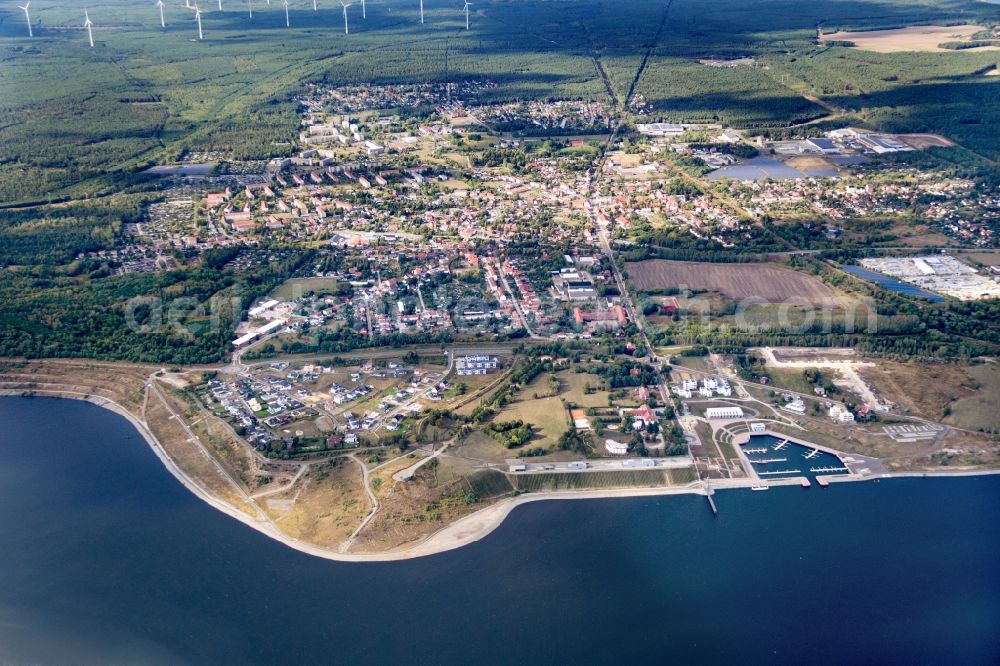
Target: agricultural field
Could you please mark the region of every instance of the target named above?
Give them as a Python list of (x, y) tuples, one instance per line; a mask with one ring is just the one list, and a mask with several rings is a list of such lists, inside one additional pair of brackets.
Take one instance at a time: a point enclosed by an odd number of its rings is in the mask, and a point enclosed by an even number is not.
[[(889, 53), (915, 51), (948, 51), (939, 45), (946, 42), (966, 42), (975, 34), (983, 30), (982, 26), (972, 25), (943, 26), (931, 25), (922, 25), (896, 29), (855, 32), (840, 32), (824, 34), (823, 41), (850, 42), (855, 48), (882, 53)], [(992, 47), (976, 47), (980, 50)]]
[(768, 303), (783, 303), (792, 297), (799, 302), (820, 306), (833, 306), (840, 303), (836, 292), (815, 278), (777, 265), (764, 263), (754, 264), (687, 262), (655, 259), (626, 264), (626, 270), (633, 285), (639, 290), (653, 292), (673, 289), (717, 292), (733, 300), (753, 299)]

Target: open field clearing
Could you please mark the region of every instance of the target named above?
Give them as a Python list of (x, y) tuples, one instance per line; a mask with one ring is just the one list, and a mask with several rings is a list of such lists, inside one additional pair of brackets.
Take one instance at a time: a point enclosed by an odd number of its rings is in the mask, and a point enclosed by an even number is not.
[(465, 461), (442, 458), (437, 466), (425, 465), (418, 469), (410, 482), (393, 482), (390, 474), (380, 476), (383, 480), (375, 490), (380, 506), (379, 511), (360, 534), (352, 550), (361, 552), (390, 550), (425, 537), (460, 518), (488, 505), (489, 499), (476, 493), (497, 493), (503, 491), (500, 480), (477, 473), (472, 479), (466, 477), (469, 466)]
[(283, 493), (274, 494), (266, 500), (265, 505), (276, 526), (288, 535), (325, 547), (334, 548), (348, 537), (370, 511), (370, 505), (362, 487), (360, 470), (354, 463), (342, 458), (313, 465), (309, 472), (294, 486)]
[(786, 160), (786, 164), (800, 171), (821, 170), (827, 170), (836, 168), (834, 164), (825, 158), (813, 156), (797, 156)]
[(974, 381), (974, 386), (978, 387), (973, 395), (960, 399), (952, 405), (952, 412), (949, 421), (957, 426), (975, 430), (982, 429), (992, 431), (1000, 431), (1000, 371), (994, 362), (968, 368), (968, 373)]
[[(853, 32), (840, 32), (823, 35), (823, 41), (831, 41), (852, 42), (856, 48), (882, 53), (890, 53), (912, 51), (949, 51), (938, 46), (944, 42), (966, 41), (974, 34), (983, 30), (983, 26), (973, 25), (960, 25), (958, 26), (914, 26), (900, 29)], [(996, 47), (979, 47), (979, 50), (993, 49)]]
[[(520, 391), (516, 400), (505, 406), (495, 420), (502, 421), (521, 420), (537, 427), (540, 436), (531, 441), (531, 445), (544, 445), (553, 443), (570, 426), (567, 406), (572, 404), (582, 408), (608, 406), (609, 391), (599, 390), (603, 383), (601, 378), (592, 374), (564, 371), (555, 373), (543, 373)], [(623, 400), (617, 401), (616, 405), (638, 406), (630, 394)]]
[(904, 412), (934, 420), (942, 419), (948, 405), (957, 400), (969, 398), (975, 394), (974, 383), (966, 370), (959, 365), (903, 363), (891, 361), (881, 361), (876, 364), (862, 369), (861, 374), (876, 390), (888, 400), (903, 408)]
[(1000, 251), (982, 251), (962, 252), (960, 256), (963, 260), (986, 266), (1000, 266)]
[(532, 399), (529, 392), (527, 399), (514, 402), (504, 407), (496, 418), (499, 422), (507, 421), (520, 420), (535, 427), (537, 435), (529, 444), (535, 446), (553, 444), (569, 426), (568, 413), (560, 397), (548, 397), (536, 399)]
[(735, 300), (754, 299), (770, 303), (780, 303), (792, 299), (801, 303), (829, 306), (839, 305), (840, 301), (835, 292), (817, 279), (773, 264), (731, 264), (700, 262), (687, 262), (655, 259), (626, 264), (626, 270), (632, 283), (639, 289), (645, 291), (655, 291), (669, 289), (687, 289), (699, 291), (716, 291)]
[(338, 293), (338, 280), (331, 278), (294, 278), (284, 282), (270, 294), (271, 298), (284, 301), (293, 301), (308, 292), (334, 294)]
[(931, 134), (901, 134), (898, 138), (915, 149), (920, 150), (932, 147), (950, 147), (956, 145), (952, 141), (942, 136)]

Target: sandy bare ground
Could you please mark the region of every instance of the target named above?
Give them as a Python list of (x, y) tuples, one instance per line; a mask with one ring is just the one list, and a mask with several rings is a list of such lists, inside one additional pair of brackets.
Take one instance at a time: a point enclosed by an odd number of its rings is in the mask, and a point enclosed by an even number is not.
[(758, 350), (765, 360), (767, 367), (798, 369), (821, 368), (828, 368), (836, 371), (841, 377), (846, 388), (857, 394), (867, 403), (877, 410), (886, 411), (891, 407), (878, 398), (872, 389), (862, 378), (857, 371), (858, 368), (873, 367), (874, 363), (849, 358), (845, 353), (832, 353), (831, 356), (840, 356), (835, 360), (812, 354), (807, 360), (799, 360), (777, 359), (772, 348), (765, 347)]
[(955, 144), (948, 139), (939, 135), (929, 134), (905, 134), (896, 136), (905, 143), (918, 150), (925, 149), (929, 147), (950, 147)]
[[(938, 47), (940, 43), (966, 40), (972, 35), (983, 30), (984, 26), (972, 25), (960, 25), (958, 26), (915, 26), (899, 29), (853, 32), (840, 32), (822, 35), (822, 41), (841, 41), (852, 42), (857, 48), (882, 53), (917, 51), (929, 52), (933, 51), (944, 52), (949, 50)], [(997, 48), (987, 46), (969, 50), (994, 50)]]
[(812, 170), (822, 170), (829, 169), (834, 167), (833, 163), (821, 157), (804, 156), (790, 158), (786, 162), (788, 165), (796, 169), (805, 171)]

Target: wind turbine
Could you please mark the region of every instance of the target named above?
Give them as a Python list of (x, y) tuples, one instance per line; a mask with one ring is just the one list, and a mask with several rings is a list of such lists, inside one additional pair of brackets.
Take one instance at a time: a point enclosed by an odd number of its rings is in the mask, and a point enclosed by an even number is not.
[(420, 0), (420, 22), (423, 26), (424, 22), (424, 11), (423, 0)]
[(185, 7), (189, 9), (191, 9), (190, 0), (185, 0)]
[(466, 1), (463, 8), (465, 13), (466, 25), (466, 30), (469, 30), (469, 8), (472, 3)]
[(284, 0), (283, 4), (284, 6), (286, 17), (286, 27), (290, 27), (289, 8), (288, 0)]
[(223, 9), (222, 4), (222, 0), (218, 0), (218, 10), (221, 12)]
[(363, 20), (366, 20), (366, 5), (365, 0), (361, 0), (362, 8), (362, 16)]
[(202, 23), (201, 16), (201, 11), (199, 6), (197, 3), (194, 5), (195, 17), (197, 22), (198, 28), (198, 39), (201, 40), (203, 39)]
[(345, 30), (345, 35), (349, 34), (348, 23), (348, 17), (347, 8), (353, 3), (348, 3), (346, 4), (341, 0), (341, 4), (343, 9), (344, 24)]
[(156, 5), (155, 5), (159, 10), (160, 17), (161, 21), (161, 28), (165, 28), (164, 7), (163, 0), (157, 0)]
[(252, 19), (253, 17), (252, 0), (248, 0), (249, 14), (249, 18)]
[(85, 19), (84, 28), (86, 28), (88, 32), (89, 44), (91, 48), (94, 48), (94, 44), (92, 32), (92, 28), (93, 24), (89, 17), (89, 11), (85, 8)]
[(33, 33), (30, 19), (29, 8), (30, 4), (30, 0), (27, 0), (25, 6), (19, 6), (20, 9), (24, 11), (26, 19), (28, 29), (29, 33), (29, 37), (33, 37)]
[(313, 6), (314, 12), (317, 11), (318, 11), (317, 4), (317, 0), (313, 0)]

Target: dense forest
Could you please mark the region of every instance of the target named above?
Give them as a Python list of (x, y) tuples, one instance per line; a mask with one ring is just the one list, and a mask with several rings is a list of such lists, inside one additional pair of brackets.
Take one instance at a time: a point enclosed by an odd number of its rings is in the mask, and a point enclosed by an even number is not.
[(113, 247), (123, 224), (141, 221), (148, 198), (141, 195), (121, 195), (104, 199), (85, 200), (66, 204), (20, 209), (0, 209), (0, 266), (28, 264), (64, 264), (73, 260), (80, 254)]
[(81, 357), (184, 364), (217, 362), (225, 357), (235, 324), (244, 316), (246, 307), (292, 274), (311, 254), (307, 251), (243, 275), (225, 266), (213, 255), (196, 267), (158, 274), (137, 274), (93, 279), (63, 274), (44, 268), (12, 270), (0, 285), (0, 356), (51, 357)]

